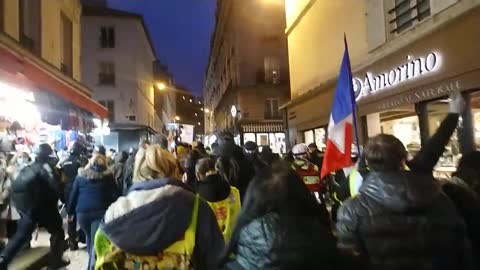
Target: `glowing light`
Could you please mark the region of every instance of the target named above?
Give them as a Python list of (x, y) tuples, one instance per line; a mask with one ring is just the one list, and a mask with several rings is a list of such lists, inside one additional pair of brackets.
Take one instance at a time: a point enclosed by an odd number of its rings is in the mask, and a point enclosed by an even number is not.
[(178, 121), (180, 120), (180, 117), (179, 116), (175, 116), (175, 120)]
[(167, 88), (165, 84), (166, 83), (161, 82), (157, 83), (157, 88), (162, 91), (162, 90), (166, 90), (166, 88)]
[(207, 114), (208, 112), (209, 114), (210, 110), (206, 108), (204, 110)]

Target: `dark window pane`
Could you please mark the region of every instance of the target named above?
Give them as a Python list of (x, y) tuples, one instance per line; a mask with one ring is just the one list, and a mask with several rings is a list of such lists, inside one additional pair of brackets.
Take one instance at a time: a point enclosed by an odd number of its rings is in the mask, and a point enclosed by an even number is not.
[(108, 30), (109, 34), (108, 32), (108, 37), (109, 41), (108, 39), (109, 48), (115, 48), (115, 32), (113, 27), (110, 27)]

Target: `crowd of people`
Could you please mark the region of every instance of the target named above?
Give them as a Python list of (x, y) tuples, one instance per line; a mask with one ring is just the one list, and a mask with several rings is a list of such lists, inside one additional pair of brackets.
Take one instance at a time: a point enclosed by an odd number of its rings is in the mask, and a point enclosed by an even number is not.
[[(33, 158), (22, 152), (10, 158), (0, 157), (0, 195), (2, 210), (0, 226), (0, 236), (4, 243), (0, 256), (0, 269), (5, 269), (20, 249), (27, 245), (36, 226), (45, 227), (51, 235), (50, 269), (56, 269), (69, 263), (62, 258), (64, 235), (58, 201), (64, 202), (68, 218), (68, 233), (69, 249), (78, 249), (77, 242), (84, 238), (89, 255), (88, 270), (132, 269), (226, 269), (231, 270), (254, 269), (346, 269), (427, 270), (480, 269), (480, 152), (464, 153), (457, 170), (447, 182), (435, 179), (432, 172), (457, 125), (465, 103), (459, 95), (450, 101), (450, 112), (430, 139), (412, 159), (408, 159), (405, 147), (397, 137), (383, 134), (370, 138), (359, 156), (353, 158), (356, 166), (344, 169), (324, 179), (319, 178), (323, 156), (315, 145), (298, 144), (284, 157), (275, 154), (266, 146), (260, 147), (253, 142), (246, 142), (242, 148), (234, 143), (233, 134), (222, 132), (211, 150), (199, 142), (179, 145), (171, 152), (166, 138), (160, 135), (140, 142), (138, 149), (128, 152), (106, 153), (105, 147), (98, 147), (90, 158), (80, 143), (72, 144), (67, 156), (59, 161), (49, 145), (42, 144), (35, 149)], [(10, 228), (10, 220), (17, 220), (15, 230)]]

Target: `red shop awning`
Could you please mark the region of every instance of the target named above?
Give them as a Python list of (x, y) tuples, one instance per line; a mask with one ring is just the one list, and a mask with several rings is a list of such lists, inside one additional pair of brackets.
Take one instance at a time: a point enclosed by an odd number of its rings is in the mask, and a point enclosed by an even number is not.
[[(7, 44), (3, 43), (5, 37), (2, 37), (0, 44), (0, 69), (11, 74), (10, 78), (25, 78), (29, 82), (21, 81), (17, 81), (19, 84), (28, 85), (36, 90), (47, 90), (83, 109), (97, 115), (102, 118), (108, 118), (108, 110), (90, 97), (88, 88), (61, 73), (58, 69), (45, 62), (17, 45)], [(5, 43), (11, 43), (15, 41), (8, 41)]]

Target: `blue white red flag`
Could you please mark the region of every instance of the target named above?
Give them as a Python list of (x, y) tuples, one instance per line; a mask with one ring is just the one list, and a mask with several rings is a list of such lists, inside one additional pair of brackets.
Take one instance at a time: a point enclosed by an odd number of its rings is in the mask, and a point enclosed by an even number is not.
[(355, 100), (353, 92), (352, 76), (347, 43), (345, 38), (345, 49), (336, 87), (336, 91), (333, 102), (328, 128), (328, 136), (326, 150), (322, 165), (321, 178), (323, 178), (329, 174), (336, 171), (353, 165), (351, 157), (353, 138), (355, 130)]

